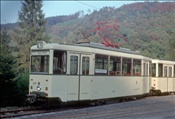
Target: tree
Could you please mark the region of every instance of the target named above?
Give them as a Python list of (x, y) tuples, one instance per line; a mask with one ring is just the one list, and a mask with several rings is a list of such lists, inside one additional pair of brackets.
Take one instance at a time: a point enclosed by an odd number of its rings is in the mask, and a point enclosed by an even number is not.
[(43, 35), (41, 34), (43, 34), (45, 29), (46, 21), (44, 18), (44, 14), (43, 14), (41, 9), (42, 7), (42, 1), (40, 0), (24, 0), (22, 3), (22, 8), (20, 12), (19, 10), (19, 20), (18, 22), (19, 26), (24, 32), (27, 37), (26, 41), (29, 42), (35, 42), (39, 40), (42, 40), (43, 39)]
[(45, 35), (44, 35), (46, 23), (46, 19), (45, 21), (44, 16), (42, 9), (41, 11), (42, 5), (42, 1), (40, 0), (25, 0), (23, 1), (22, 2), (22, 7), (18, 14), (19, 14), (18, 26), (19, 26), (18, 28), (14, 30), (13, 38), (16, 40), (18, 47), (19, 54), (19, 58), (18, 62), (21, 64), (23, 64), (19, 66), (23, 69), (27, 69), (28, 68), (29, 56), (29, 48), (38, 41), (43, 40), (47, 40), (49, 36)]
[(1, 55), (0, 53), (1, 56), (6, 55), (8, 55), (10, 52), (10, 48), (8, 44), (10, 43), (11, 39), (11, 38), (8, 34), (6, 29), (4, 29), (1, 31), (1, 35), (0, 46), (0, 51)]
[(0, 95), (1, 93), (0, 100), (0, 104), (1, 106), (5, 106), (5, 105), (9, 104), (9, 105), (14, 103), (13, 101), (9, 101), (13, 99), (14, 99), (15, 93), (15, 81), (14, 79), (17, 75), (17, 69), (15, 68), (16, 66), (16, 61), (10, 49), (9, 44), (11, 40), (11, 38), (8, 34), (6, 30), (2, 30), (1, 33), (1, 38), (0, 42), (1, 46), (0, 51), (1, 55), (0, 53)]

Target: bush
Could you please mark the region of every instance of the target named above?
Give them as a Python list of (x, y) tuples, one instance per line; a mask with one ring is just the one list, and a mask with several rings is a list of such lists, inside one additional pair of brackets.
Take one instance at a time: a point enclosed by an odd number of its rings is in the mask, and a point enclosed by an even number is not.
[(7, 83), (9, 82), (3, 84), (3, 86), (1, 86), (1, 90), (2, 94), (1, 92), (0, 103), (0, 107), (15, 106), (23, 106), (24, 103), (26, 99), (26, 94), (28, 94), (29, 78), (29, 73), (27, 72), (19, 74), (18, 75), (14, 82), (10, 83)]
[(17, 78), (16, 87), (17, 91), (16, 89), (16, 95), (17, 93), (16, 97), (17, 101), (16, 99), (17, 106), (19, 106), (23, 105), (26, 99), (26, 94), (28, 94), (29, 80), (29, 74), (27, 70), (26, 72), (25, 72), (21, 74), (20, 73), (18, 77)]

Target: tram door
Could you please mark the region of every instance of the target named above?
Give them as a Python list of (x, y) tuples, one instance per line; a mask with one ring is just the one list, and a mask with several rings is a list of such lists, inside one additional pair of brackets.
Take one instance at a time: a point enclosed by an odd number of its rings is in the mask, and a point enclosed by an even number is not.
[(79, 96), (79, 76), (80, 68), (79, 70), (80, 64), (79, 62), (80, 58), (80, 54), (74, 53), (68, 53), (67, 64), (68, 66), (67, 67), (69, 76), (67, 76), (67, 100), (70, 101), (77, 101)]
[(81, 61), (80, 65), (81, 63), (80, 70), (80, 82), (79, 91), (80, 89), (79, 94), (79, 100), (90, 100), (91, 96), (91, 77), (93, 77), (89, 74), (92, 74), (93, 65), (92, 64), (92, 60), (93, 60), (91, 55), (85, 54), (81, 54)]
[(144, 94), (147, 93), (148, 93), (149, 89), (149, 81), (150, 83), (149, 74), (149, 62), (145, 61), (143, 61), (143, 89), (142, 89)]
[(73, 101), (86, 100), (90, 98), (90, 90), (91, 84), (90, 86), (91, 80), (89, 78), (89, 74), (91, 70), (90, 64), (92, 59), (91, 55), (80, 54), (76, 53), (69, 53), (68, 58), (68, 70), (69, 70), (68, 72), (70, 75), (67, 80), (68, 93), (67, 97), (68, 101)]
[(165, 87), (164, 90), (165, 88), (165, 93), (167, 91), (168, 93), (168, 80), (169, 82), (168, 77), (168, 67), (169, 66), (165, 65), (163, 67), (163, 77), (165, 77), (165, 79), (166, 83), (164, 83)]
[(173, 85), (172, 72), (172, 66), (170, 65), (164, 65), (164, 76), (166, 79), (164, 80), (167, 80), (167, 87), (166, 85), (167, 91), (166, 89), (167, 92), (172, 91), (173, 91)]

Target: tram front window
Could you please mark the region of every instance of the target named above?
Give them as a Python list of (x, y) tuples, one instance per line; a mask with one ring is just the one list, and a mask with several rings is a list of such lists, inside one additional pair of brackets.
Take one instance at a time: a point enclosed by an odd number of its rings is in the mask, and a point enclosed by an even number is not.
[(48, 73), (49, 69), (49, 56), (32, 56), (31, 59), (31, 72), (41, 72)]

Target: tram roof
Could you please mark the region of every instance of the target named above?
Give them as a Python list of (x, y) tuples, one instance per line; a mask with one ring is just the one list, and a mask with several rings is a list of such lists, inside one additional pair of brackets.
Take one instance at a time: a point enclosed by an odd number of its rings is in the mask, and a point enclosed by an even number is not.
[(108, 47), (102, 44), (98, 43), (91, 42), (87, 43), (83, 43), (71, 45), (66, 44), (52, 43), (47, 43), (43, 42), (43, 44), (42, 48), (38, 48), (38, 45), (35, 45), (30, 48), (33, 50), (37, 50), (52, 49), (61, 49), (63, 50), (64, 49), (65, 51), (66, 47), (64, 46), (67, 46), (68, 50), (71, 46), (73, 49), (73, 47), (77, 50), (79, 50), (74, 47), (84, 48), (85, 47), (90, 48), (94, 49), (93, 48), (97, 49), (101, 49), (105, 50), (114, 51), (126, 53), (132, 54), (136, 54), (140, 55), (140, 52), (138, 51), (131, 51), (130, 49), (124, 48), (118, 48)]
[[(97, 53), (102, 54), (100, 53), (106, 54), (111, 53), (109, 54), (114, 55), (113, 53), (120, 53), (117, 55), (121, 56), (125, 56), (129, 58), (136, 57), (134, 58), (149, 60), (151, 61), (151, 58), (147, 57), (141, 55), (139, 51), (132, 51), (129, 49), (124, 48), (120, 48), (106, 47), (105, 45), (98, 43), (89, 42), (87, 43), (83, 43), (71, 45), (66, 44), (52, 43), (47, 43), (43, 41), (38, 41), (42, 44), (38, 44), (31, 47), (31, 50), (50, 50), (48, 49), (57, 50), (73, 51), (78, 52)], [(109, 51), (109, 52), (104, 53), (106, 52), (103, 51)], [(112, 53), (111, 51), (115, 51)], [(40, 46), (41, 45), (41, 48)]]
[(152, 58), (152, 63), (156, 63), (169, 64), (175, 64), (175, 62), (173, 61), (165, 60), (153, 59)]
[(98, 43), (91, 42), (89, 43), (83, 43), (77, 44), (77, 45), (85, 47), (89, 47), (94, 48), (107, 50), (121, 52), (133, 54), (140, 54), (140, 52), (138, 51), (131, 51), (130, 49), (124, 48), (120, 48), (122, 47), (118, 48), (108, 47), (102, 44)]

